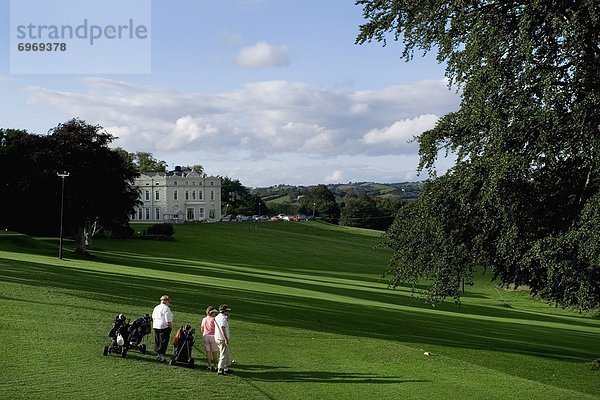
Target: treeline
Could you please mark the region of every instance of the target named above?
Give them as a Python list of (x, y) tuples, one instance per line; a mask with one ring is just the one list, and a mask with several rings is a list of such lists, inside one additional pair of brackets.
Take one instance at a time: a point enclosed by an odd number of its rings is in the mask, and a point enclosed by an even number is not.
[[(352, 182), (336, 184), (328, 184), (327, 187), (334, 195), (339, 203), (348, 197), (357, 197), (363, 194), (375, 198), (386, 198), (402, 200), (415, 200), (419, 196), (423, 183), (418, 181), (416, 182), (386, 183), (364, 182)], [(315, 188), (316, 185), (301, 186), (279, 184), (267, 187), (252, 188), (251, 192), (258, 195), (266, 202), (284, 198), (285, 200), (279, 202), (287, 202), (292, 203), (297, 201), (298, 197), (310, 190)]]
[[(349, 226), (380, 230), (385, 230), (391, 225), (398, 210), (405, 202), (397, 198), (389, 197), (376, 197), (363, 193), (358, 192), (347, 186), (345, 191), (335, 193), (328, 185), (319, 185), (307, 187), (283, 186), (286, 193), (284, 202), (266, 202), (262, 195), (269, 196), (265, 189), (255, 189), (251, 190), (243, 186), (240, 181), (225, 177), (222, 181), (223, 214), (259, 215), (263, 214), (272, 215), (281, 213), (290, 215), (301, 214), (331, 223)], [(405, 185), (420, 189), (420, 183)], [(268, 190), (272, 193), (273, 187)]]

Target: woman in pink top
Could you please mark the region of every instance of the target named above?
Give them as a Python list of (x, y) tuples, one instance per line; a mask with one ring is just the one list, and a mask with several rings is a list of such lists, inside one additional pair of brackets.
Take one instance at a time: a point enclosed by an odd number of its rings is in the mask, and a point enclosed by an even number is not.
[(204, 317), (201, 323), (201, 329), (203, 336), (203, 342), (207, 360), (207, 369), (209, 370), (216, 371), (219, 357), (219, 352), (217, 344), (214, 337), (215, 329), (215, 317), (220, 312), (212, 306), (209, 306), (206, 310), (206, 317)]

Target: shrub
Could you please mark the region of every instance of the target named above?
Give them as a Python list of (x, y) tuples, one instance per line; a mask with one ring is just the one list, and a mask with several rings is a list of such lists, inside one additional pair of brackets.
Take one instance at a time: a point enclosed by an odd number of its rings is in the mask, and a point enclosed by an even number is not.
[(174, 232), (174, 228), (173, 224), (169, 223), (162, 223), (158, 224), (154, 224), (150, 226), (145, 230), (145, 234), (148, 235), (154, 235), (173, 236)]
[(127, 239), (132, 237), (134, 233), (134, 230), (127, 224), (121, 225), (117, 224), (111, 227), (111, 237), (114, 239)]

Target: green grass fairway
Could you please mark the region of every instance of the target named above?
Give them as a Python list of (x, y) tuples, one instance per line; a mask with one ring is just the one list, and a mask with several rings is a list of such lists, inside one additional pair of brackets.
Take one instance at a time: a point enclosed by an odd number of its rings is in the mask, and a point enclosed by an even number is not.
[[(407, 289), (389, 290), (378, 279), (388, 259), (388, 252), (375, 248), (379, 233), (318, 223), (225, 223), (176, 226), (175, 242), (96, 240), (91, 258), (77, 259), (68, 247), (65, 260), (58, 260), (56, 241), (36, 239), (8, 232), (0, 233), (0, 298), (3, 312), (0, 327), (3, 344), (0, 359), (0, 399), (146, 399), (150, 398), (227, 399), (591, 399), (600, 397), (600, 371), (591, 369), (591, 361), (600, 357), (600, 320), (550, 306), (529, 298), (526, 292), (499, 290), (482, 274), (476, 286), (467, 290), (462, 308), (448, 302), (433, 308), (412, 297)], [(156, 362), (154, 354), (130, 353), (126, 359), (101, 355), (115, 314), (123, 313), (132, 320), (152, 310), (164, 292), (172, 296), (176, 325), (186, 323), (198, 325), (208, 304), (231, 303), (232, 349), (237, 362), (232, 376), (223, 377), (204, 371), (202, 354), (196, 353), (197, 369), (186, 369)]]

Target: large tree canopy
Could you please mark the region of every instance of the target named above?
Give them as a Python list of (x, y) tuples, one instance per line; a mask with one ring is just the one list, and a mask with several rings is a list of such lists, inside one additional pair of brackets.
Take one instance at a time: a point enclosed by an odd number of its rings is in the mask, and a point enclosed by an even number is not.
[(474, 269), (482, 266), (491, 268), (503, 284), (529, 285), (533, 293), (560, 304), (588, 308), (600, 305), (600, 251), (597, 242), (600, 217), (597, 207), (600, 202), (600, 131), (600, 4), (596, 0), (568, 1), (547, 0), (507, 1), (481, 0), (465, 1), (358, 0), (367, 21), (361, 26), (357, 42), (399, 40), (404, 44), (403, 56), (408, 62), (416, 51), (436, 51), (438, 61), (446, 63), (449, 82), (460, 87), (462, 98), (460, 109), (441, 118), (435, 127), (419, 136), (420, 170), (426, 169), (435, 177), (435, 160), (441, 149), (457, 155), (456, 165), (443, 176), (427, 183), (418, 202), (402, 209), (385, 242), (394, 252), (388, 273), (393, 285), (428, 278), (433, 280), (429, 293), (431, 301), (450, 296), (459, 297), (459, 283), (464, 279), (468, 281)]
[(347, 196), (347, 199), (342, 203), (339, 224), (343, 226), (348, 226), (385, 231), (389, 228), (394, 219), (393, 216), (401, 205), (398, 201), (395, 202), (388, 198), (375, 198), (370, 196), (365, 193), (362, 193), (355, 197)]
[(223, 201), (223, 213), (237, 215), (237, 214), (252, 215), (266, 214), (269, 211), (267, 206), (260, 196), (251, 193), (250, 189), (243, 185), (238, 179), (234, 179), (227, 177), (223, 177), (221, 180), (221, 194)]
[(82, 247), (89, 238), (90, 228), (94, 224), (110, 228), (126, 224), (138, 200), (138, 191), (131, 185), (138, 171), (124, 151), (110, 149), (108, 146), (114, 138), (104, 131), (102, 127), (90, 125), (78, 119), (73, 119), (54, 128), (46, 135), (36, 135), (17, 130), (0, 129), (0, 167), (5, 173), (0, 174), (0, 194), (3, 200), (3, 206), (0, 210), (0, 221), (2, 227), (33, 234), (58, 235), (60, 216), (60, 196), (61, 182), (57, 174), (66, 171), (70, 174), (65, 183), (64, 223), (66, 235), (78, 234)]
[(326, 185), (321, 184), (308, 190), (299, 200), (299, 212), (309, 215), (313, 215), (329, 222), (337, 223), (340, 215), (340, 209), (334, 194)]
[(164, 161), (156, 159), (151, 153), (147, 152), (136, 152), (130, 154), (133, 161), (141, 173), (152, 172), (166, 172), (167, 168), (167, 163)]

